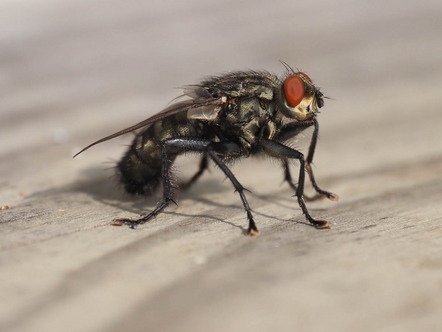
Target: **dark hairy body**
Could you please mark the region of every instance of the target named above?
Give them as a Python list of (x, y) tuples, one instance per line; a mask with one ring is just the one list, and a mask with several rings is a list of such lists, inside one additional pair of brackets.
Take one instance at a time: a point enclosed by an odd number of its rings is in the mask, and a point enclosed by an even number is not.
[[(235, 72), (205, 80), (201, 84), (184, 87), (184, 95), (191, 98), (172, 105), (156, 115), (133, 126), (106, 137), (86, 147), (81, 152), (96, 144), (137, 129), (144, 128), (135, 138), (132, 144), (117, 166), (119, 175), (127, 192), (134, 194), (151, 195), (162, 182), (163, 187), (163, 198), (152, 212), (136, 220), (126, 219), (115, 220), (114, 224), (128, 224), (134, 227), (151, 219), (166, 208), (174, 199), (174, 188), (170, 167), (178, 154), (189, 152), (197, 152), (202, 154), (199, 170), (189, 181), (180, 186), (186, 188), (196, 181), (208, 166), (208, 160), (212, 160), (227, 176), (240, 196), (246, 212), (249, 223), (247, 234), (252, 235), (259, 233), (242, 186), (227, 166), (226, 161), (261, 153), (280, 160), (284, 171), (284, 178), (295, 191), (299, 205), (308, 221), (318, 228), (329, 228), (329, 222), (312, 218), (306, 207), (304, 199), (304, 182), (306, 170), (317, 193), (312, 199), (326, 198), (337, 201), (337, 196), (319, 188), (315, 180), (311, 166), (318, 136), (319, 128), (316, 118), (317, 109), (323, 106), (323, 95), (307, 75), (301, 72), (295, 72), (287, 65), (287, 73), (284, 81), (267, 72)], [(314, 129), (307, 158), (300, 152), (283, 144), (313, 125)], [(289, 166), (289, 159), (299, 160), (300, 166), (298, 185), (293, 184)]]

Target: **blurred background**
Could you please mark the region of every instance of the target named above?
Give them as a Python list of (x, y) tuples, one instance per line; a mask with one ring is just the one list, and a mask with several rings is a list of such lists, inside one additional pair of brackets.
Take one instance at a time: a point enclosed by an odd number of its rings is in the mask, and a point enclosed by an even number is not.
[[(340, 206), (390, 190), (412, 187), (420, 178), (430, 183), (440, 183), (442, 148), (442, 115), (440, 103), (442, 87), (442, 4), (441, 0), (339, 1), (214, 1), (190, 0), (186, 1), (46, 0), (2, 0), (0, 4), (0, 206), (11, 208), (0, 213), (3, 229), (0, 241), (2, 248), (0, 282), (4, 299), (0, 303), (0, 326), (18, 330), (59, 329), (67, 322), (76, 330), (84, 331), (126, 326), (143, 316), (126, 316), (139, 302), (149, 309), (160, 289), (166, 296), (154, 321), (161, 327), (176, 327), (168, 318), (171, 303), (184, 305), (172, 313), (182, 312), (191, 314), (176, 321), (177, 326), (209, 326), (209, 318), (227, 318), (213, 330), (228, 330), (239, 326), (246, 331), (252, 316), (260, 323), (272, 306), (263, 305), (260, 318), (252, 315), (253, 303), (248, 303), (243, 290), (238, 289), (242, 311), (235, 311), (224, 293), (211, 294), (214, 289), (223, 290), (228, 276), (242, 281), (238, 266), (226, 267), (224, 280), (213, 279), (205, 289), (224, 311), (213, 312), (199, 299), (186, 311), (189, 296), (179, 284), (181, 276), (190, 274), (181, 250), (169, 256), (170, 249), (161, 248), (158, 253), (129, 263), (122, 255), (128, 275), (96, 285), (91, 252), (97, 261), (105, 254), (114, 257), (113, 247), (123, 246), (144, 235), (140, 231), (117, 238), (112, 232), (122, 232), (106, 226), (110, 216), (121, 216), (120, 206), (105, 204), (100, 200), (115, 187), (107, 178), (113, 174), (111, 167), (132, 139), (130, 135), (102, 144), (72, 160), (71, 156), (92, 141), (138, 122), (161, 110), (180, 93), (179, 86), (198, 82), (201, 78), (234, 70), (261, 69), (281, 75), (284, 71), (281, 60), (307, 73), (328, 97), (319, 117), (321, 132), (315, 160), (317, 181), (341, 196)], [(421, 326), (437, 326), (433, 307), (412, 317), (413, 305), (398, 309), (398, 302), (391, 302), (390, 316), (376, 316), (377, 300), (366, 293), (353, 303), (345, 297), (336, 302), (336, 294), (317, 294), (317, 302), (300, 290), (319, 285), (326, 272), (313, 265), (322, 272), (309, 281), (302, 280), (291, 290), (299, 296), (299, 302), (284, 302), (290, 308), (306, 314), (294, 324), (287, 308), (270, 316), (281, 331), (294, 326), (306, 330), (351, 330), (404, 331), (403, 319), (414, 332)], [(248, 172), (251, 161), (236, 166), (235, 172), (247, 187), (263, 194), (270, 186), (275, 193), (282, 178), (279, 169), (253, 164), (254, 172)], [(148, 273), (158, 277), (143, 288), (127, 289), (126, 281), (143, 271), (142, 261), (150, 263)], [(410, 284), (395, 285), (409, 270), (398, 270), (387, 284), (392, 298), (405, 299)], [(238, 230), (220, 222), (205, 227), (220, 227), (235, 234), (215, 240), (222, 244), (238, 241)], [(213, 250), (213, 243), (198, 239), (199, 248), (223, 257), (228, 254), (221, 244)], [(358, 315), (346, 315), (354, 303), (379, 320), (367, 320)], [(276, 247), (262, 235), (260, 244), (269, 243), (259, 255), (273, 255)], [(330, 267), (319, 259), (342, 280), (356, 271)], [(363, 283), (352, 289), (368, 289), (381, 298), (384, 290)], [(104, 305), (107, 309), (88, 320), (78, 319)], [(233, 225), (245, 223), (242, 210), (237, 208)], [(221, 206), (207, 214), (221, 218), (226, 208)], [(271, 228), (272, 220), (262, 216), (261, 226)], [(84, 283), (77, 284), (77, 271), (85, 272)], [(166, 222), (146, 226), (145, 232), (151, 232), (150, 227), (165, 227)], [(171, 298), (167, 289), (178, 290), (179, 299)], [(311, 307), (319, 308), (322, 320), (310, 312)], [(183, 284), (190, 291), (199, 287), (189, 281)], [(281, 214), (272, 204), (268, 215)], [(257, 282), (266, 286), (266, 271)], [(120, 290), (110, 299), (110, 286)], [(131, 212), (136, 213), (144, 206), (141, 201)], [(224, 192), (231, 192), (229, 184), (223, 183)], [(239, 200), (232, 195), (232, 205), (239, 205)], [(107, 255), (104, 271), (111, 266)], [(80, 231), (81, 240), (70, 237)], [(268, 325), (252, 325), (255, 331)], [(380, 286), (382, 275), (372, 283)], [(430, 289), (420, 296), (437, 293)], [(366, 222), (360, 215), (354, 222)], [(263, 174), (272, 181), (262, 182)], [(190, 204), (184, 195), (184, 208)], [(370, 211), (383, 210), (373, 205)], [(335, 258), (348, 257), (339, 252)], [(110, 198), (120, 199), (121, 192)], [(188, 244), (180, 244), (189, 252)], [(225, 266), (222, 259), (217, 267)]]
[[(406, 150), (427, 156), (439, 151), (440, 129), (431, 119), (441, 113), (438, 109), (442, 58), (440, 1), (388, 1), (384, 2), (342, 1), (331, 2), (257, 1), (156, 1), (123, 3), (119, 1), (22, 1), (3, 1), (0, 5), (0, 71), (1, 155), (12, 163), (11, 154), (49, 151), (54, 144), (61, 144), (68, 148), (63, 156), (69, 156), (91, 141), (143, 119), (163, 108), (180, 93), (178, 87), (198, 82), (202, 77), (232, 70), (263, 69), (279, 74), (283, 74), (282, 60), (308, 73), (330, 99), (320, 116), (321, 136), (333, 141), (333, 150), (317, 153), (317, 158), (334, 159), (328, 171), (334, 173), (345, 167), (356, 171), (384, 163), (404, 161), (409, 155), (396, 151)], [(121, 152), (109, 154), (108, 147), (113, 150), (122, 144), (109, 143), (90, 154), (98, 157), (95, 162), (104, 156), (118, 158)], [(23, 180), (23, 173), (9, 174), (11, 182)], [(418, 130), (430, 131), (427, 135), (433, 142), (425, 141)], [(3, 163), (2, 172), (9, 172), (11, 164)], [(357, 143), (353, 144), (355, 135), (362, 135)], [(37, 171), (46, 171), (45, 163)], [(373, 132), (381, 126), (385, 130)]]
[[(282, 75), (281, 60), (308, 73), (331, 99), (320, 117), (323, 130), (350, 131), (357, 126), (364, 136), (364, 127), (372, 123), (391, 127), (391, 135), (383, 139), (391, 149), (389, 154), (377, 145), (369, 151), (380, 155), (370, 157), (377, 165), (379, 158), (394, 157), (394, 147), (405, 144), (416, 144), (420, 137), (411, 131), (398, 138), (394, 127), (405, 119), (424, 127), (423, 114), (440, 112), (433, 107), (439, 98), (442, 45), (439, 40), (442, 29), (440, 1), (392, 1), (380, 2), (346, 1), (327, 2), (267, 1), (156, 1), (123, 3), (119, 1), (2, 1), (0, 15), (1, 24), (0, 39), (0, 79), (2, 130), (2, 154), (7, 154), (22, 148), (32, 150), (38, 146), (48, 147), (51, 143), (68, 143), (74, 150), (96, 138), (146, 117), (158, 111), (181, 92), (174, 88), (197, 82), (203, 77), (232, 70), (263, 69)], [(430, 149), (429, 143), (415, 147)], [(352, 147), (350, 139), (348, 149), (365, 147)]]

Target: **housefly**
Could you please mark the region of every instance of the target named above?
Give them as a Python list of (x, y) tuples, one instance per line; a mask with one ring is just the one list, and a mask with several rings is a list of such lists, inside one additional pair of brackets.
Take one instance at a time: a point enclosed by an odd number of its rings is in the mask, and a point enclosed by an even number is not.
[[(331, 228), (327, 221), (314, 219), (310, 214), (305, 204), (304, 193), (305, 171), (308, 175), (317, 194), (311, 199), (327, 198), (336, 202), (339, 196), (321, 189), (317, 184), (311, 166), (318, 137), (319, 127), (316, 117), (319, 108), (324, 106), (324, 97), (307, 74), (294, 70), (283, 62), (286, 71), (282, 79), (265, 71), (239, 71), (209, 78), (195, 85), (191, 85), (183, 87), (185, 100), (177, 101), (162, 111), (139, 123), (96, 141), (83, 149), (76, 155), (99, 143), (142, 128), (136, 135), (130, 147), (117, 166), (118, 174), (127, 192), (132, 194), (151, 195), (162, 182), (163, 196), (154, 210), (138, 219), (117, 219), (112, 223), (116, 225), (128, 224), (133, 228), (150, 220), (163, 211), (175, 199), (174, 191), (177, 187), (172, 180), (171, 167), (177, 155), (188, 152), (195, 152), (201, 154), (199, 169), (189, 181), (181, 186), (185, 188), (194, 183), (208, 167), (208, 160), (214, 162), (230, 181), (240, 197), (248, 218), (248, 235), (254, 235), (259, 233), (246, 197), (244, 188), (233, 174), (228, 166), (228, 162), (243, 157), (259, 154), (265, 154), (280, 161), (284, 174), (284, 179), (295, 192), (299, 206), (308, 221), (317, 228)], [(307, 156), (285, 144), (310, 126), (314, 128)], [(289, 167), (289, 160), (298, 160), (300, 167), (297, 184), (293, 183)]]

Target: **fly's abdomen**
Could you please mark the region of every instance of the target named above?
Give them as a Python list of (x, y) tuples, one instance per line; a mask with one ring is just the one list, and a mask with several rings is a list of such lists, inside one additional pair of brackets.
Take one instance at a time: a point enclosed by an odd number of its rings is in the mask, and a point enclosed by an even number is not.
[[(201, 127), (197, 121), (182, 121), (178, 116), (169, 116), (154, 123), (143, 132), (136, 136), (129, 149), (117, 165), (118, 171), (122, 182), (127, 192), (132, 194), (151, 195), (158, 187), (161, 182), (162, 168), (162, 147), (165, 140), (176, 137), (201, 137)], [(176, 151), (167, 151), (167, 157), (172, 163), (179, 152)]]
[(153, 137), (144, 142), (146, 144), (151, 147), (149, 149), (150, 155), (146, 158), (144, 153), (139, 154), (142, 143), (144, 136), (137, 136), (132, 145), (117, 165), (121, 181), (124, 185), (125, 189), (128, 193), (135, 194), (149, 195), (153, 193), (159, 185), (161, 178), (161, 146), (156, 146), (157, 143)]

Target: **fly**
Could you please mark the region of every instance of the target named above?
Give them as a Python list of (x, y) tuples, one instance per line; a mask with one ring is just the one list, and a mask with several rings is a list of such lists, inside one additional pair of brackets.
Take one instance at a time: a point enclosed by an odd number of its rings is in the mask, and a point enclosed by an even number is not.
[[(323, 107), (325, 98), (306, 73), (295, 71), (285, 63), (286, 73), (282, 79), (265, 71), (239, 71), (209, 78), (195, 85), (185, 86), (183, 95), (189, 98), (175, 103), (144, 121), (105, 137), (87, 146), (73, 157), (97, 144), (139, 129), (143, 129), (135, 137), (129, 149), (117, 165), (118, 175), (127, 192), (132, 194), (151, 195), (162, 182), (163, 196), (154, 210), (138, 219), (115, 219), (113, 225), (128, 224), (133, 228), (150, 220), (160, 213), (174, 201), (176, 187), (173, 183), (171, 175), (171, 166), (178, 155), (187, 152), (196, 152), (201, 154), (199, 169), (191, 179), (179, 187), (186, 188), (195, 183), (207, 168), (209, 159), (215, 163), (231, 182), (240, 197), (247, 215), (248, 223), (247, 235), (255, 235), (259, 233), (246, 197), (244, 188), (230, 170), (226, 162), (251, 155), (264, 154), (279, 160), (284, 172), (284, 179), (295, 192), (299, 206), (308, 221), (318, 229), (330, 228), (328, 221), (315, 219), (310, 215), (304, 200), (316, 200), (324, 197), (334, 201), (338, 201), (338, 196), (322, 189), (317, 185), (311, 166), (318, 138), (319, 126), (316, 117), (319, 108)], [(314, 128), (306, 158), (299, 150), (286, 146), (286, 142), (310, 127)], [(317, 194), (312, 198), (304, 197), (305, 172), (306, 171)], [(298, 160), (300, 167), (297, 185), (293, 182), (289, 166), (289, 160)]]

